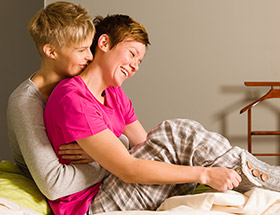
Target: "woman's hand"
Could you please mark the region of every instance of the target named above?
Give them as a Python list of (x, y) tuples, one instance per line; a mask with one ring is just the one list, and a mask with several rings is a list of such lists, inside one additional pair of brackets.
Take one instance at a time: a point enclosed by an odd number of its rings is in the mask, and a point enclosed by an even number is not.
[(225, 167), (207, 167), (209, 168), (205, 168), (205, 174), (202, 174), (202, 183), (205, 184), (206, 184), (219, 191), (224, 191), (233, 189), (234, 187), (238, 187), (240, 182), (241, 182), (241, 178), (236, 171), (233, 170)]
[(76, 164), (84, 164), (89, 163), (94, 161), (79, 145), (78, 143), (74, 142), (72, 143), (61, 145), (58, 152), (64, 160), (65, 159), (72, 160), (71, 163)]

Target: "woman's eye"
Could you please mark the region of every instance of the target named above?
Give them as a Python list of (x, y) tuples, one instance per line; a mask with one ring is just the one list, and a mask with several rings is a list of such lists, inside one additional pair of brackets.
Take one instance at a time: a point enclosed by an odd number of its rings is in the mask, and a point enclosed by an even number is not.
[(131, 56), (134, 57), (135, 57), (135, 55), (131, 50), (130, 52)]

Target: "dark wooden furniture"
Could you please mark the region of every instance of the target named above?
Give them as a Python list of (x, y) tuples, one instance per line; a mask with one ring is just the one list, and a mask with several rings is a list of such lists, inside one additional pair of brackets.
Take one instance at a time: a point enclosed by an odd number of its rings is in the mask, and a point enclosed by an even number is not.
[(247, 111), (248, 111), (248, 151), (254, 155), (257, 156), (279, 156), (280, 154), (280, 153), (252, 153), (252, 135), (280, 135), (280, 131), (252, 131), (252, 108), (263, 100), (275, 98), (280, 98), (280, 91), (279, 86), (280, 88), (280, 82), (244, 82), (246, 86), (270, 86), (271, 88), (266, 94), (257, 100), (245, 107), (240, 111), (241, 114)]

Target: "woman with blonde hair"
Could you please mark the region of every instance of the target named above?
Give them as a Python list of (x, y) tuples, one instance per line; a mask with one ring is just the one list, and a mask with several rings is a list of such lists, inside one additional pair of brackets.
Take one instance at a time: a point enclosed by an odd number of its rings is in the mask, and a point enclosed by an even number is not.
[(99, 181), (107, 174), (105, 170), (101, 168), (95, 163), (89, 163), (92, 160), (80, 149), (75, 150), (77, 154), (69, 157), (74, 160), (78, 159), (82, 153), (82, 159), (78, 162), (90, 164), (76, 165), (78, 164), (61, 165), (49, 141), (44, 124), (43, 113), (46, 102), (55, 85), (60, 81), (67, 77), (79, 74), (93, 58), (90, 49), (94, 35), (95, 29), (91, 18), (86, 10), (80, 6), (67, 2), (62, 2), (58, 1), (48, 5), (37, 13), (30, 21), (28, 28), (29, 32), (33, 39), (41, 58), (41, 67), (32, 75), (18, 86), (9, 97), (7, 115), (10, 146), (14, 160), (17, 165), (25, 174), (33, 179), (40, 190), (47, 198), (53, 200), (83, 190)]

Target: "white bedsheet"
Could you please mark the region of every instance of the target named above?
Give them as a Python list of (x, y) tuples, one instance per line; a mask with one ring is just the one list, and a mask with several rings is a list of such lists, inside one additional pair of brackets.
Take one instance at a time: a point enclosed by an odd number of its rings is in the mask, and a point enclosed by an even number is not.
[(128, 214), (135, 215), (166, 215), (164, 214), (173, 215), (219, 215), (237, 214), (248, 215), (263, 215), (280, 214), (280, 192), (277, 192), (266, 190), (259, 188), (255, 188), (243, 194), (234, 191), (218, 192), (209, 192), (200, 194), (192, 195), (188, 195), (172, 197), (164, 201), (157, 211), (125, 211), (118, 212), (100, 213), (99, 215), (103, 214), (112, 215)]
[[(171, 197), (164, 201), (157, 211), (123, 211), (104, 213), (100, 213), (99, 215), (175, 215), (227, 215), (231, 214), (254, 215), (272, 215), (280, 214), (280, 193), (259, 188), (255, 188), (244, 194), (233, 191), (219, 192), (209, 192), (192, 195), (187, 195)], [(38, 215), (38, 213), (28, 209), (20, 207), (10, 202), (0, 198), (0, 215)], [(2, 204), (6, 206), (1, 206)]]

